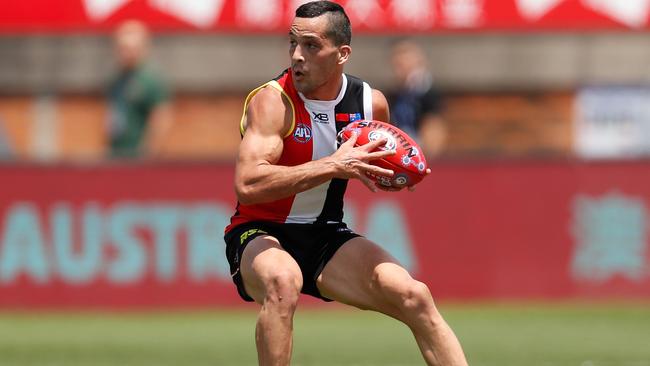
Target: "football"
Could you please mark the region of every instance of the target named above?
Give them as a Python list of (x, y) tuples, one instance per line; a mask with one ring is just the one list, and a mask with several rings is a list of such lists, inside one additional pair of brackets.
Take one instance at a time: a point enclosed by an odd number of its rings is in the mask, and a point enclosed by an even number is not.
[(355, 146), (360, 146), (379, 139), (385, 138), (388, 142), (383, 146), (379, 148), (383, 150), (395, 150), (396, 154), (380, 159), (372, 161), (369, 163), (383, 168), (393, 170), (395, 174), (391, 178), (369, 175), (375, 181), (382, 186), (399, 188), (412, 186), (420, 182), (426, 175), (427, 165), (426, 160), (419, 146), (413, 139), (400, 129), (388, 123), (378, 121), (364, 120), (360, 120), (351, 123), (341, 130), (338, 136), (339, 143), (343, 143), (349, 139), (354, 132), (358, 137)]

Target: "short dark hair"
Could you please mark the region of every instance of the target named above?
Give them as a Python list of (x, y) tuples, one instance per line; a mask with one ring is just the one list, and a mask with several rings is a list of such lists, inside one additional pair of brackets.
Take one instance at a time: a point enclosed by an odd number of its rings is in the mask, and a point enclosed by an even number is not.
[(295, 14), (296, 17), (305, 18), (313, 18), (327, 13), (329, 17), (329, 28), (326, 33), (327, 37), (333, 40), (336, 46), (345, 45), (349, 45), (351, 42), (351, 26), (350, 21), (342, 6), (336, 3), (329, 1), (313, 1), (304, 4), (297, 8)]

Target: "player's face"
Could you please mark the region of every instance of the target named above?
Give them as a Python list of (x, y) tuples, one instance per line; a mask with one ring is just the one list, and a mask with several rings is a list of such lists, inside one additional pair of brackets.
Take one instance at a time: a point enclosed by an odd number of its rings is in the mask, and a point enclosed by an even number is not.
[(349, 46), (336, 46), (332, 40), (326, 37), (326, 31), (328, 27), (328, 14), (313, 18), (294, 18), (289, 34), (291, 65), (293, 78), (296, 89), (304, 94), (308, 98), (324, 86), (338, 81), (344, 63), (347, 57), (341, 57), (349, 53)]

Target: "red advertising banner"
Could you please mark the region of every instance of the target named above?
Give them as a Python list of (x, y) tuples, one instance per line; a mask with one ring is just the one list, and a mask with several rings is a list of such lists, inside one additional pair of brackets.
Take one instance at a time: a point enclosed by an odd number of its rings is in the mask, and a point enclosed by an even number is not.
[[(601, 0), (339, 0), (349, 14), (355, 31), (375, 33), (419, 32), (467, 30), (486, 31), (591, 30), (645, 30), (649, 29), (650, 0), (621, 1)], [(141, 19), (157, 30), (168, 31), (273, 32), (285, 32), (296, 7), (308, 1), (301, 0), (54, 0), (27, 0), (4, 2), (0, 11), (0, 32), (93, 32), (110, 30), (120, 21), (133, 18)]]
[[(433, 173), (419, 185), (416, 192), (372, 193), (353, 181), (346, 197), (346, 220), (351, 227), (385, 247), (418, 278), (429, 285), (436, 299), (523, 299), (650, 298), (650, 162), (575, 163), (555, 162), (487, 162), (479, 163), (433, 163)], [(223, 229), (234, 209), (233, 170), (231, 166), (205, 165), (130, 165), (87, 167), (2, 166), (0, 170), (0, 308), (64, 308), (97, 307), (104, 308), (226, 306), (241, 304), (230, 278), (224, 252)]]

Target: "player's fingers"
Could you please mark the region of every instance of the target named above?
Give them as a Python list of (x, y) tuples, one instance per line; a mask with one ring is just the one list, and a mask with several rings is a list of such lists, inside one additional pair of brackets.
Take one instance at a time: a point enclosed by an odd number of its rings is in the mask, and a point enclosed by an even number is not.
[(415, 185), (411, 186), (408, 186), (408, 190), (411, 192), (414, 192), (416, 189)]
[(386, 191), (394, 192), (399, 191), (403, 188), (393, 187), (395, 186), (389, 186), (377, 185), (379, 189)]
[(377, 190), (377, 185), (368, 177), (363, 173), (362, 173), (358, 175), (358, 178), (367, 188), (373, 192), (376, 192)]
[(354, 132), (353, 131), (350, 135), (350, 137), (340, 146), (354, 146), (358, 138), (358, 134)]
[(429, 167), (428, 169), (427, 167), (426, 172), (427, 175), (431, 173), (431, 169)]
[(363, 171), (368, 172), (371, 174), (380, 176), (391, 177), (394, 175), (394, 171), (378, 167), (374, 165), (364, 163), (359, 165), (359, 166)]
[(375, 140), (368, 143), (362, 146), (362, 149), (366, 151), (372, 151), (379, 148), (380, 147), (385, 145), (388, 141), (386, 138), (382, 138)]
[(369, 153), (368, 152), (367, 159), (368, 161), (375, 160), (394, 155), (396, 154), (396, 150), (379, 150), (381, 151), (377, 151)]

